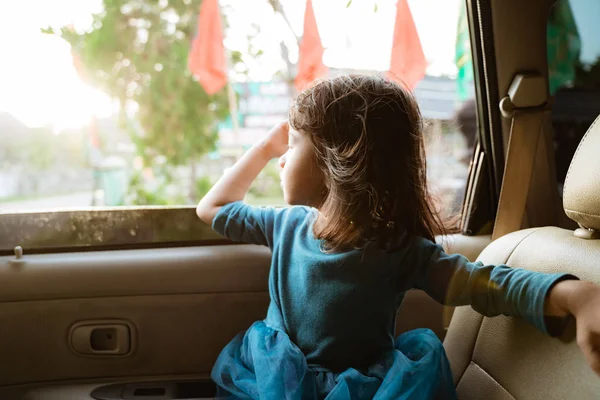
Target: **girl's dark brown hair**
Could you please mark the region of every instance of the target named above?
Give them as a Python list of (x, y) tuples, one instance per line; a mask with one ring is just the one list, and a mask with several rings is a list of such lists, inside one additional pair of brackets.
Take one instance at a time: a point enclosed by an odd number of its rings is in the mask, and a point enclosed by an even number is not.
[(314, 226), (314, 232), (317, 238), (324, 240), (328, 251), (339, 251), (363, 247), (370, 242), (376, 242), (388, 249), (397, 247), (404, 234), (421, 236), (433, 241), (436, 235), (449, 233), (434, 206), (428, 189), (426, 161), (424, 149), (422, 120), (418, 106), (412, 94), (397, 84), (376, 76), (348, 75), (325, 80), (302, 92), (291, 105), (289, 120), (293, 128), (309, 136), (314, 146), (317, 162), (326, 182), (327, 190), (319, 209), (320, 213)]

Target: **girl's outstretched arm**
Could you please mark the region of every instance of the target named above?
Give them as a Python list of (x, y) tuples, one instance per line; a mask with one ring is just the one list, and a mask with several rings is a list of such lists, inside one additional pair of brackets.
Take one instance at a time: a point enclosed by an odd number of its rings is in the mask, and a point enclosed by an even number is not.
[(283, 122), (278, 124), (270, 130), (266, 138), (249, 149), (234, 165), (227, 173), (222, 176), (206, 195), (202, 198), (197, 207), (196, 211), (199, 218), (209, 225), (212, 224), (214, 218), (222, 206), (234, 202), (243, 200), (252, 183), (260, 172), (271, 159), (282, 156), (287, 150), (288, 144), (288, 135), (289, 127), (287, 122)]
[[(480, 262), (470, 262), (463, 256), (455, 254), (451, 255), (446, 254), (441, 246), (420, 238), (416, 238), (416, 253), (413, 263), (420, 266), (414, 287), (424, 290), (440, 303), (454, 306), (471, 305), (474, 310), (486, 316), (504, 315), (521, 317), (532, 323), (542, 331), (554, 336), (560, 335), (569, 315), (575, 316), (577, 327), (577, 342), (592, 369), (600, 376), (600, 286), (580, 280), (569, 274), (548, 274), (500, 265), (485, 265)], [(547, 317), (559, 317), (558, 321)]]

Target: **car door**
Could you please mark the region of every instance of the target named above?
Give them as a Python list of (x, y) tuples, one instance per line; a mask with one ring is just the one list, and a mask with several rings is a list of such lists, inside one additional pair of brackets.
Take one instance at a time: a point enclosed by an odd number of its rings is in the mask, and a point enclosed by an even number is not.
[[(264, 318), (269, 301), (268, 286), (270, 254), (267, 248), (228, 242), (198, 220), (188, 198), (169, 197), (170, 186), (157, 179), (164, 167), (164, 157), (148, 168), (144, 157), (132, 155), (133, 140), (116, 128), (114, 118), (93, 117), (76, 132), (66, 129), (53, 136), (35, 131), (11, 113), (1, 131), (13, 139), (28, 137), (21, 145), (36, 150), (24, 158), (16, 157), (14, 149), (6, 149), (20, 169), (2, 167), (3, 197), (0, 207), (0, 398), (89, 398), (93, 390), (117, 391), (134, 399), (183, 392), (183, 383), (194, 380), (193, 397), (210, 397), (209, 373), (217, 356), (226, 343), (254, 321)], [(437, 206), (448, 215), (464, 211), (456, 235), (438, 239), (451, 252), (459, 252), (474, 260), (489, 240), (498, 188), (493, 131), (499, 120), (488, 105), (493, 97), (493, 82), (484, 85), (481, 79), (483, 52), (471, 54), (471, 47), (483, 48), (479, 35), (469, 36), (466, 7), (445, 25), (449, 35), (458, 35), (463, 41), (461, 51), (470, 61), (460, 67), (473, 70), (472, 79), (462, 82), (429, 72), (414, 91), (425, 118), (430, 181), (440, 200)], [(397, 317), (397, 333), (418, 327), (429, 327), (443, 339), (452, 312), (433, 301), (421, 291), (411, 291), (406, 297)], [(177, 168), (170, 172), (191, 183), (197, 195), (211, 183), (209, 177), (219, 175), (239, 154), (239, 146), (226, 147), (235, 137), (225, 121), (220, 127), (221, 147), (192, 164), (192, 168)], [(268, 82), (263, 85), (242, 84), (237, 88), (241, 113), (258, 101), (276, 105), (285, 98), (278, 83)], [(281, 204), (281, 198), (272, 195), (276, 165), (261, 176), (247, 199), (256, 204)], [(417, 5), (413, 12), (417, 26), (425, 33), (440, 28), (427, 22), (425, 10)], [(255, 125), (273, 120), (273, 115), (248, 115)], [(105, 141), (104, 155), (94, 155), (99, 137)], [(434, 40), (422, 34), (424, 49), (430, 53)], [(240, 131), (256, 135), (251, 126), (241, 124)], [(90, 143), (90, 150), (74, 144), (80, 139)], [(19, 183), (8, 180), (10, 173), (19, 174)], [(58, 186), (66, 188), (57, 195), (48, 188)], [(465, 85), (465, 96), (459, 97), (458, 84)], [(92, 161), (77, 164), (84, 153)], [(454, 39), (445, 41), (445, 46), (454, 46)], [(101, 388), (121, 382), (119, 388)], [(292, 18), (302, 20), (302, 15), (288, 14)], [(13, 73), (22, 66), (17, 59)], [(24, 18), (24, 14), (14, 14), (14, 19)], [(138, 128), (133, 117), (131, 130)], [(126, 5), (118, 12), (128, 14)], [(462, 30), (455, 32), (458, 20)], [(185, 185), (178, 190), (191, 190)]]
[[(104, 244), (90, 251), (25, 250), (1, 257), (0, 318), (3, 322), (0, 343), (2, 354), (0, 392), (2, 398), (16, 398), (32, 388), (69, 384), (79, 391), (81, 383), (195, 378), (208, 378), (213, 361), (228, 341), (254, 321), (264, 318), (269, 300), (267, 283), (270, 259), (269, 249), (253, 245), (233, 244), (220, 239), (206, 239), (185, 247), (162, 242), (155, 248), (120, 249)], [(444, 325), (443, 308), (421, 292), (409, 293), (399, 313), (398, 331), (421, 327), (430, 327), (443, 337)], [(66, 222), (67, 227), (80, 212), (55, 212), (50, 214), (3, 215), (3, 237), (12, 236), (6, 228), (18, 226), (20, 233), (32, 227), (39, 233), (38, 220), (45, 220), (51, 228)], [(179, 218), (193, 220), (195, 214), (191, 208), (155, 212), (175, 220)], [(23, 225), (23, 217), (33, 222), (28, 228)]]

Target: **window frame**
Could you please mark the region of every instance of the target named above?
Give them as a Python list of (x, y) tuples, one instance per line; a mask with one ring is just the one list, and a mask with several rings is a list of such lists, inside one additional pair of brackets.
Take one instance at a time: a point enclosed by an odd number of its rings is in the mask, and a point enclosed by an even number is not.
[(461, 232), (465, 235), (483, 234), (491, 233), (492, 224), (488, 223), (495, 220), (504, 169), (504, 150), (500, 110), (495, 106), (499, 101), (498, 80), (495, 61), (494, 30), (493, 32), (491, 0), (464, 0), (466, 5), (474, 73), (475, 96), (477, 108), (478, 131), (478, 142), (474, 150), (467, 179), (467, 185), (462, 209)]
[(35, 254), (82, 251), (117, 250), (148, 248), (194, 246), (223, 245), (234, 243), (220, 235), (196, 216), (195, 207), (185, 206), (150, 206), (146, 207), (107, 207), (72, 210), (56, 210), (9, 213), (0, 213), (0, 256), (15, 255), (15, 247), (20, 246), (26, 254)]
[[(14, 255), (15, 246), (21, 246), (26, 254), (31, 254), (170, 247), (224, 245), (233, 243), (213, 231), (211, 227), (199, 220), (192, 206), (143, 206), (139, 207), (103, 207), (68, 210), (50, 210), (0, 213), (0, 256)], [(490, 0), (463, 0), (466, 1), (473, 66), (478, 125), (477, 133), (479, 142), (475, 147), (469, 170), (463, 203), (463, 217), (460, 228), (464, 235), (485, 233), (486, 224), (495, 218), (504, 167), (504, 157), (500, 111), (494, 106), (499, 100)]]

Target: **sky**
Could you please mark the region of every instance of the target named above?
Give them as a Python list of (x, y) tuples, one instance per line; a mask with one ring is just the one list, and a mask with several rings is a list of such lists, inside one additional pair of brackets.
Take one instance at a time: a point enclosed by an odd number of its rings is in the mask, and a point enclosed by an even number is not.
[(79, 79), (73, 67), (70, 54), (70, 46), (61, 38), (40, 33), (40, 28), (52, 25), (60, 26), (74, 22), (86, 26), (91, 24), (91, 12), (98, 11), (98, 1), (82, 0), (32, 0), (16, 1), (0, 0), (0, 111), (7, 111), (30, 127), (51, 124), (58, 130), (85, 125), (93, 113), (101, 116), (110, 114), (112, 107), (111, 101), (106, 95), (83, 84)]
[[(384, 71), (388, 69), (390, 61), (396, 0), (354, 0), (350, 7), (346, 7), (348, 0), (312, 0), (319, 31), (325, 51), (323, 63), (331, 67)], [(460, 0), (408, 0), (422, 44), (425, 55), (429, 62), (428, 73), (434, 75), (456, 75), (454, 60), (456, 29)], [(228, 16), (232, 32), (227, 32), (230, 40), (225, 44), (229, 47), (236, 47), (230, 42), (236, 39), (241, 43), (249, 26), (256, 21), (267, 22), (262, 28), (259, 40), (261, 48), (266, 48), (279, 59), (279, 43), (271, 38), (283, 37), (287, 44), (296, 40), (286, 27), (285, 22), (273, 13), (266, 1), (256, 0), (221, 0), (222, 5), (233, 5), (236, 12)], [(302, 35), (305, 1), (293, 0), (283, 0), (282, 2), (294, 31), (298, 36)], [(267, 79), (280, 65), (267, 58), (255, 70), (255, 80)], [(291, 53), (293, 58), (297, 58), (297, 51)]]
[[(53, 125), (55, 131), (85, 125), (93, 114), (100, 117), (111, 115), (115, 105), (107, 95), (84, 84), (78, 77), (72, 65), (69, 45), (59, 37), (41, 34), (40, 28), (50, 26), (63, 26), (71, 23), (83, 29), (91, 25), (91, 13), (101, 11), (101, 0), (0, 0), (0, 112), (8, 111), (28, 126)], [(313, 0), (316, 18), (325, 51), (324, 62), (331, 67), (362, 69), (385, 71), (389, 65), (396, 0), (354, 0), (351, 6), (346, 9), (347, 0)], [(246, 45), (246, 33), (252, 23), (260, 24), (261, 30), (256, 39), (258, 45), (265, 51), (265, 55), (251, 64), (249, 78), (256, 81), (269, 80), (274, 72), (282, 66), (278, 41), (281, 36), (288, 43), (293, 44), (295, 40), (283, 20), (275, 15), (266, 0), (220, 0), (221, 7), (232, 6), (233, 13), (228, 13), (229, 28), (225, 42), (229, 49), (243, 49)], [(456, 75), (454, 60), (456, 29), (460, 0), (408, 0), (428, 63), (428, 73), (434, 75)], [(301, 36), (305, 2), (300, 0), (282, 0), (294, 32)], [(574, 0), (593, 3), (598, 0)], [(297, 49), (290, 55), (297, 59)]]

